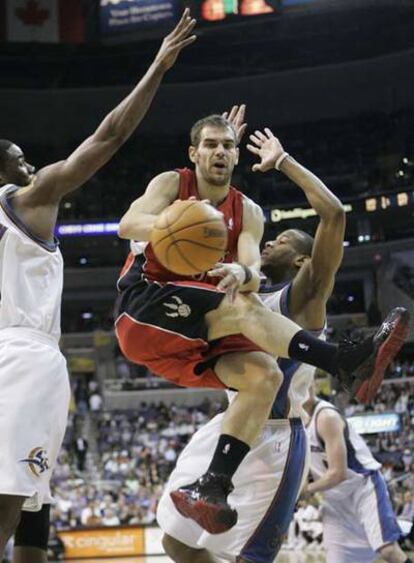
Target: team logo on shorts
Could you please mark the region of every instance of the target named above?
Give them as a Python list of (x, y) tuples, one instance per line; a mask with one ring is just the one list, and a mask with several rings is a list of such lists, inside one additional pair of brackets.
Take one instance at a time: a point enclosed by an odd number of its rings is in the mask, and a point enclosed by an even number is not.
[(191, 310), (190, 306), (186, 304), (177, 296), (172, 296), (171, 298), (175, 303), (163, 303), (164, 306), (172, 312), (165, 312), (166, 316), (174, 318), (181, 317), (186, 318), (191, 314)]
[(21, 460), (19, 461), (23, 463), (27, 463), (30, 470), (34, 475), (38, 477), (42, 474), (49, 469), (49, 462), (46, 450), (41, 447), (37, 447), (32, 449), (27, 458)]

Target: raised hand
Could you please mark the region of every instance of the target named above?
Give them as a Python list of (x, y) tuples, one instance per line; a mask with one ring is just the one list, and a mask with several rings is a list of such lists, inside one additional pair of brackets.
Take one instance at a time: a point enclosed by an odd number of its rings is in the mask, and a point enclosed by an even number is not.
[(248, 124), (244, 122), (245, 116), (246, 106), (247, 105), (243, 104), (239, 106), (235, 105), (231, 108), (230, 112), (225, 112), (221, 115), (226, 119), (232, 124), (236, 131), (237, 137), (237, 144), (239, 144), (244, 134)]
[(165, 37), (158, 53), (155, 59), (155, 64), (160, 66), (163, 71), (164, 72), (171, 68), (174, 64), (181, 50), (192, 43), (196, 40), (196, 35), (192, 34), (196, 21), (195, 19), (191, 18), (189, 9), (186, 7), (180, 20), (172, 32)]
[(250, 140), (255, 144), (248, 144), (247, 149), (260, 158), (261, 162), (253, 165), (252, 170), (264, 172), (275, 168), (275, 165), (279, 157), (284, 154), (284, 150), (280, 142), (273, 134), (269, 128), (264, 128), (265, 134), (260, 131), (256, 130), (254, 134), (250, 135)]

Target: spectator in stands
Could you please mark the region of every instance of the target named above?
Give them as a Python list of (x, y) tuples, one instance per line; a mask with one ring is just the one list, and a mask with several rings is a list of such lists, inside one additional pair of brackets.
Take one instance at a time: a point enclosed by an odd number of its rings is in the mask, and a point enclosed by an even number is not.
[[(77, 458), (73, 445), (76, 435), (74, 429), (74, 416), (72, 415), (54, 481), (57, 504), (52, 510), (52, 518), (58, 528), (101, 524), (101, 515), (108, 510), (113, 511), (122, 525), (152, 523), (162, 486), (168, 477), (177, 455), (188, 440), (190, 435), (224, 407), (220, 401), (214, 402), (206, 400), (195, 408), (179, 405), (151, 404), (143, 401), (132, 411), (98, 411), (94, 420), (98, 450), (97, 465), (92, 474), (89, 466), (85, 479), (95, 484), (88, 487), (76, 474)], [(369, 407), (361, 405), (347, 405), (347, 416), (369, 412), (392, 412), (400, 395), (408, 396), (406, 411), (400, 415), (402, 423), (400, 432), (368, 436), (374, 446), (374, 453), (383, 463), (383, 474), (387, 481), (400, 518), (410, 517), (413, 508), (414, 474), (412, 467), (408, 467), (408, 454), (404, 454), (405, 450), (414, 451), (414, 428), (412, 420), (414, 413), (414, 383), (401, 381), (382, 385), (377, 402)], [(395, 365), (401, 365), (406, 373), (413, 369), (414, 363), (408, 360)], [(302, 548), (309, 543), (301, 534), (295, 544), (297, 548), (302, 541)], [(399, 478), (403, 470), (409, 472), (405, 479)], [(338, 393), (339, 400), (344, 398)]]
[(82, 436), (78, 436), (74, 444), (75, 451), (77, 459), (77, 467), (79, 471), (84, 471), (85, 467), (86, 457), (88, 449), (88, 443), (86, 439)]
[(74, 392), (76, 404), (77, 412), (80, 415), (85, 415), (88, 410), (88, 391), (87, 386), (85, 380), (77, 379), (75, 386)]
[(398, 515), (400, 519), (409, 521), (413, 521), (414, 517), (414, 504), (413, 493), (410, 491), (406, 491), (403, 496), (403, 503), (401, 512)]
[(103, 402), (102, 396), (99, 394), (97, 390), (95, 390), (89, 397), (89, 410), (93, 413), (99, 412), (102, 408)]
[(80, 516), (81, 524), (84, 526), (96, 526), (102, 523), (102, 512), (99, 505), (99, 501), (93, 500), (90, 504), (86, 505), (83, 509)]
[(105, 508), (104, 513), (101, 521), (104, 526), (119, 526), (120, 524), (120, 519), (112, 508)]

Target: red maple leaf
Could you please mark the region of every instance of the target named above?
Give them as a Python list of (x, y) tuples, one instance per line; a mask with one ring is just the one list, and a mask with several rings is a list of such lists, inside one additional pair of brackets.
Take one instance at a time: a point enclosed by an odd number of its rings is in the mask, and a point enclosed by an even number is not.
[(48, 10), (40, 7), (38, 0), (27, 0), (23, 8), (17, 8), (15, 11), (17, 17), (26, 25), (33, 26), (37, 26), (41, 27), (49, 17), (50, 14)]

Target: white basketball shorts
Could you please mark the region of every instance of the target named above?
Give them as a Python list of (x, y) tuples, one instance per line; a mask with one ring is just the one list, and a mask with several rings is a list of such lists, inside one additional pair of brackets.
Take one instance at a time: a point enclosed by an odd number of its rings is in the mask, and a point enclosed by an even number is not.
[(27, 497), (23, 510), (38, 511), (43, 504), (52, 502), (49, 484), (50, 479), (65, 432), (70, 396), (70, 389), (66, 361), (59, 349), (57, 342), (50, 336), (39, 331), (19, 328), (0, 329), (0, 494), (15, 495)]
[(229, 496), (229, 504), (238, 511), (238, 522), (233, 528), (223, 534), (211, 535), (202, 529), (197, 523), (180, 515), (172, 502), (169, 492), (181, 486), (193, 482), (207, 470), (213, 455), (221, 430), (221, 423), (224, 415), (222, 412), (194, 434), (191, 440), (178, 458), (177, 465), (170, 477), (158, 507), (157, 518), (159, 525), (164, 532), (190, 547), (207, 549), (220, 558), (230, 561), (236, 561), (238, 556), (259, 563), (269, 563), (273, 561), (278, 551), (292, 519), (296, 502), (307, 472), (308, 451), (306, 435), (300, 419), (280, 420), (269, 420), (262, 434), (241, 464), (233, 479), (235, 489)]
[(401, 535), (401, 530), (397, 522), (391, 503), (386, 485), (380, 471), (372, 471), (369, 475), (365, 476), (346, 499), (339, 501), (325, 500), (322, 510), (324, 544), (326, 549), (327, 563), (355, 563), (360, 560), (369, 563), (377, 561), (378, 556), (376, 552), (383, 546), (398, 541)]

